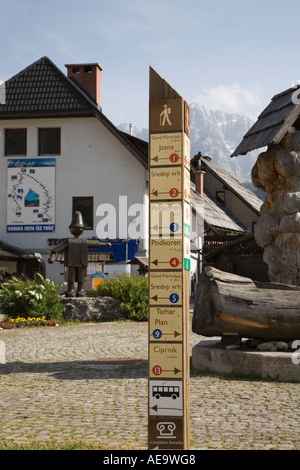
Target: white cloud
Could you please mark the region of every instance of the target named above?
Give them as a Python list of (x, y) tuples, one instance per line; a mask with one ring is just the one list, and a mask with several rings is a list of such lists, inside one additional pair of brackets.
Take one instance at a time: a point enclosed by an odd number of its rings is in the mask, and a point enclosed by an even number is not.
[(257, 86), (251, 89), (244, 88), (238, 83), (234, 83), (230, 85), (223, 85), (221, 84), (215, 87), (204, 89), (203, 93), (197, 96), (196, 101), (203, 105), (205, 107), (211, 110), (221, 110), (225, 112), (240, 114), (247, 116), (254, 120), (256, 119), (261, 107), (261, 102), (260, 95), (261, 87)]

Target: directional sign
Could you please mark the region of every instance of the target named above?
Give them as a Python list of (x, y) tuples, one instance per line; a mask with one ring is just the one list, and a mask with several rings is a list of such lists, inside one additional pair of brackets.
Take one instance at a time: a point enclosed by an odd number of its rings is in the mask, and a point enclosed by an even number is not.
[(150, 69), (149, 138), (149, 312), (148, 347), (149, 367), (148, 376), (149, 380), (148, 441), (149, 449), (189, 449), (189, 444), (189, 329), (190, 237), (190, 145), (189, 134), (190, 118), (188, 105), (173, 88), (152, 69)]
[(184, 134), (183, 152), (184, 160), (184, 165), (189, 171), (190, 169), (190, 140), (186, 134)]
[(186, 270), (190, 270), (190, 240), (189, 238), (185, 236), (184, 239), (184, 269)]
[(182, 381), (168, 380), (150, 380), (149, 383), (149, 414), (155, 416), (161, 415), (168, 416), (182, 416), (183, 412), (183, 392)]
[(182, 320), (183, 308), (179, 306), (161, 306), (153, 307), (151, 305), (150, 309), (149, 329), (150, 341), (161, 342), (169, 341), (178, 342), (182, 342), (183, 338), (182, 331)]
[(184, 187), (183, 191), (184, 201), (190, 203), (190, 172), (186, 169), (188, 168), (184, 167)]
[(149, 346), (150, 350), (149, 373), (149, 377), (166, 378), (182, 378), (182, 343), (161, 343), (150, 343)]
[(156, 238), (154, 237), (164, 236), (168, 238), (171, 236), (178, 237), (182, 237), (182, 204), (177, 202), (160, 202), (156, 203), (152, 202), (150, 204), (150, 236)]
[(150, 140), (150, 167), (155, 166), (181, 165), (182, 161), (182, 133), (170, 133), (168, 134), (155, 134), (151, 135)]
[(149, 195), (151, 201), (166, 200), (182, 200), (182, 173), (180, 168), (176, 167), (167, 168), (150, 168), (150, 188)]
[(149, 299), (150, 305), (182, 305), (182, 272), (161, 272), (151, 271), (149, 274)]
[(184, 235), (190, 237), (190, 231), (191, 217), (190, 206), (188, 203), (184, 202), (184, 208), (183, 206), (184, 216)]
[(159, 269), (179, 269), (182, 267), (183, 257), (182, 249), (183, 245), (182, 239), (178, 239), (174, 238), (167, 239), (161, 238), (157, 239), (151, 239), (150, 244), (151, 249), (150, 252), (150, 268), (154, 270)]

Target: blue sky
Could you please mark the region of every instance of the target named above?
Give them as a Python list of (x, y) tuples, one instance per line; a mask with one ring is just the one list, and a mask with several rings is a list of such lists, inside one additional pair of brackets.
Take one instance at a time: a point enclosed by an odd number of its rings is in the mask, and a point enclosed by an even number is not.
[(139, 128), (148, 127), (149, 65), (162, 76), (190, 103), (196, 101), (210, 109), (243, 114), (254, 120), (274, 95), (290, 87), (294, 81), (300, 80), (299, 39), (300, 0), (250, 0), (119, 0), (0, 0), (2, 46), (0, 50), (0, 80), (6, 80), (43, 56), (48, 56), (63, 72), (67, 63), (99, 62), (102, 67), (102, 112), (116, 125), (125, 122), (131, 122)]

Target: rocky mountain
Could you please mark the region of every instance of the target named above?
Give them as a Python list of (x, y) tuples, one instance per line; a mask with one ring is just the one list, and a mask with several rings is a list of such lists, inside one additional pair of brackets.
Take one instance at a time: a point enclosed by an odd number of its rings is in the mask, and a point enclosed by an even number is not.
[[(236, 114), (229, 114), (222, 111), (216, 111), (208, 110), (199, 103), (190, 103), (190, 128), (191, 158), (200, 151), (203, 155), (207, 155), (211, 157), (213, 162), (225, 170), (241, 182), (251, 182), (251, 170), (255, 163), (258, 155), (263, 150), (254, 151), (247, 154), (233, 158), (229, 157), (241, 141), (243, 137), (253, 124), (251, 120), (244, 116)], [(121, 124), (118, 129), (132, 134), (137, 137), (144, 140), (148, 141), (148, 130), (143, 128), (140, 132), (134, 125), (131, 129), (129, 124)]]

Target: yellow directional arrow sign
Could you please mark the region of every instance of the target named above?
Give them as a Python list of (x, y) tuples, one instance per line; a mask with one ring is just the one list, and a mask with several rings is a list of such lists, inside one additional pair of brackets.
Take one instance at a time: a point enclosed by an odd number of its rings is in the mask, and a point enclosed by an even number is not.
[(150, 377), (163, 378), (182, 378), (182, 343), (149, 343), (150, 351), (150, 355), (149, 370)]
[(150, 166), (171, 165), (177, 164), (181, 165), (182, 161), (182, 133), (167, 133), (163, 134), (155, 134), (151, 135), (150, 140)]

